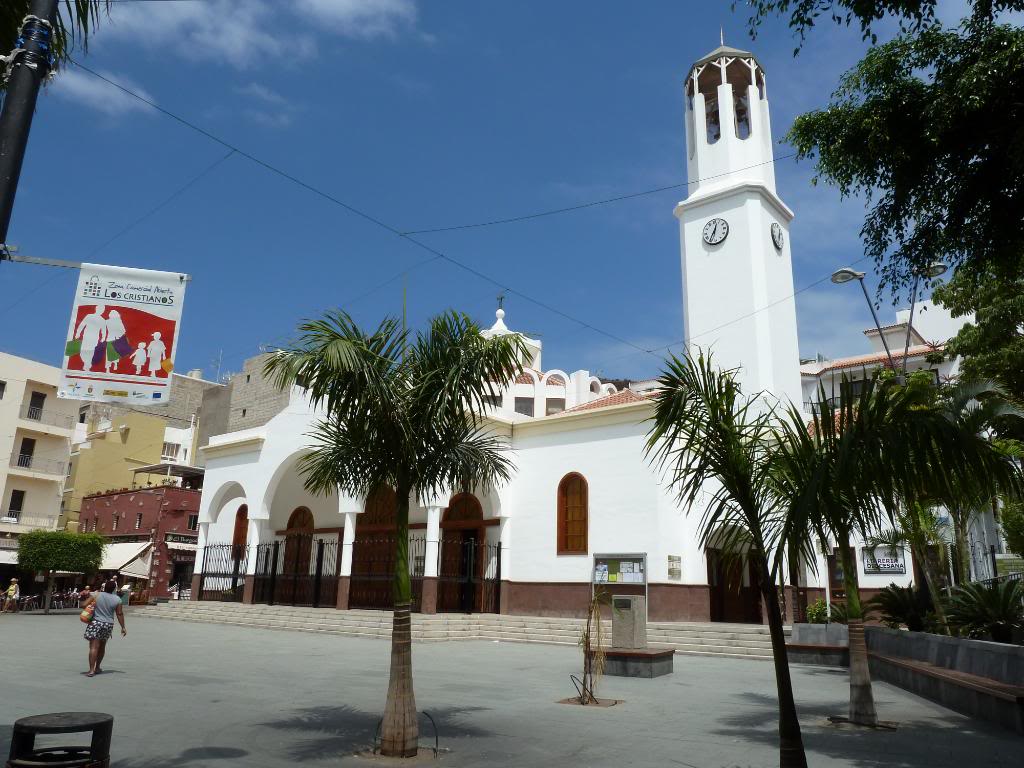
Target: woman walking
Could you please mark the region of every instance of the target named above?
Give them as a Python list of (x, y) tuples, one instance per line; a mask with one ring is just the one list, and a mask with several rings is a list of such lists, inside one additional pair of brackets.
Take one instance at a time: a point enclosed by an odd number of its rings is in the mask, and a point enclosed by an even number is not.
[(121, 600), (115, 594), (117, 587), (116, 581), (110, 580), (103, 585), (103, 591), (93, 594), (85, 604), (84, 609), (94, 605), (92, 617), (85, 630), (84, 637), (89, 643), (89, 668), (88, 677), (92, 677), (102, 672), (101, 666), (105, 653), (106, 642), (112, 637), (115, 616), (121, 628), (122, 637), (127, 636)]

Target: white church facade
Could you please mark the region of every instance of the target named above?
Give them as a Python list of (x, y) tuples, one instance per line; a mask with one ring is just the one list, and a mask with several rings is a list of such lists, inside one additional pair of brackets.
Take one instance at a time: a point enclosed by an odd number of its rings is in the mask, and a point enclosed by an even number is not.
[[(743, 561), (721, 556), (713, 539), (705, 550), (699, 543), (700, 510), (682, 509), (644, 451), (653, 405), (648, 387), (620, 387), (583, 371), (544, 370), (541, 343), (527, 338), (531, 362), (493, 404), (489, 424), (507, 439), (516, 474), (505, 486), (445, 495), (411, 507), (410, 555), (416, 610), (582, 616), (595, 586), (646, 596), (651, 621), (762, 621), (763, 609)], [(739, 368), (745, 392), (767, 391), (783, 402), (809, 403), (818, 385), (857, 365), (825, 360), (800, 365), (789, 236), (793, 213), (776, 194), (765, 72), (753, 54), (722, 46), (696, 62), (685, 81), (687, 152), (691, 195), (674, 209), (680, 227), (685, 329), (688, 344), (712, 349), (719, 365)], [(300, 389), (294, 389), (288, 407), (262, 427), (216, 436), (204, 450), (206, 474), (199, 518), (200, 536), (193, 597), (349, 608), (388, 608), (395, 511), (393, 493), (385, 488), (370, 498), (316, 497), (305, 491), (296, 463), (307, 450), (308, 435), (318, 417)], [(823, 554), (818, 563), (794, 563), (787, 575), (786, 606), (790, 620), (839, 581)], [(858, 580), (868, 594), (893, 582), (904, 585), (914, 580), (910, 552), (891, 559), (882, 571), (858, 542)], [(918, 334), (908, 356), (912, 369), (928, 365), (929, 339)], [(511, 333), (500, 308), (490, 333)], [(862, 370), (882, 363), (867, 355)], [(937, 376), (952, 375), (948, 361)]]

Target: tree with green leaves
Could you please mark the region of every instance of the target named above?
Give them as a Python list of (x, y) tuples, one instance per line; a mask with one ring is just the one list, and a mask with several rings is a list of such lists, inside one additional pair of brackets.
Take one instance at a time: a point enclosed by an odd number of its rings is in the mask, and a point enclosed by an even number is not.
[(947, 344), (945, 354), (962, 357), (960, 371), (963, 377), (975, 379), (991, 379), (997, 381), (1011, 398), (1024, 403), (1024, 259), (1003, 270), (965, 266), (958, 269), (951, 279), (933, 290), (933, 300), (950, 311), (954, 318), (974, 314), (973, 320), (965, 324)]
[(810, 421), (792, 405), (779, 427), (780, 439), (774, 453), (781, 493), (789, 499), (784, 539), (809, 551), (812, 533), (824, 531), (837, 548), (842, 566), (850, 642), (850, 702), (848, 720), (873, 727), (877, 722), (863, 629), (864, 612), (856, 576), (857, 566), (852, 546), (855, 533), (864, 539), (881, 530), (886, 519), (907, 504), (948, 496), (953, 488), (970, 483), (995, 489), (1020, 487), (1019, 471), (1013, 462), (979, 434), (965, 433), (938, 408), (935, 396), (912, 381), (905, 386), (873, 376), (857, 394), (844, 385), (839, 398), (830, 400), (822, 387)]
[[(1004, 450), (1002, 442), (996, 439), (1000, 428), (1024, 422), (1024, 410), (1006, 399), (1004, 391), (993, 381), (961, 379), (956, 383), (941, 390), (938, 406), (943, 416), (966, 441), (987, 441), (994, 452), (1003, 453), (1007, 461), (1015, 459), (1015, 450)], [(1006, 489), (993, 485), (987, 477), (956, 473), (934, 497), (945, 506), (951, 516), (958, 555), (954, 565), (960, 584), (970, 580), (970, 565), (971, 559), (968, 532), (972, 520), (985, 508), (998, 512), (997, 496)]]
[(513, 334), (486, 337), (466, 315), (449, 312), (432, 319), (426, 331), (411, 337), (394, 319), (387, 319), (371, 332), (362, 331), (347, 314), (339, 310), (301, 325), (298, 342), (275, 352), (266, 364), (266, 372), (278, 386), (302, 385), (313, 404), (324, 412), (311, 435), (311, 449), (299, 464), (308, 491), (325, 495), (339, 491), (362, 498), (385, 486), (395, 490), (397, 499), (393, 584), (394, 607), (390, 679), (381, 733), (382, 754), (405, 758), (417, 755), (418, 721), (413, 688), (410, 615), (412, 598), (408, 546), (410, 500), (426, 502), (442, 494), (497, 485), (509, 479), (513, 467), (505, 454), (506, 442), (486, 428), (482, 416), (489, 401), (518, 374), (527, 353), (521, 336)]
[(757, 573), (757, 586), (766, 608), (772, 646), (779, 706), (780, 765), (786, 768), (807, 765), (789, 669), (777, 583), (784, 558), (784, 540), (781, 535), (785, 509), (773, 482), (774, 418), (758, 398), (745, 399), (732, 371), (718, 371), (709, 355), (695, 358), (670, 357), (662, 374), (646, 450), (653, 463), (664, 471), (681, 505), (688, 510), (701, 509), (700, 538), (702, 548), (714, 544), (734, 553), (745, 549)]
[[(54, 26), (54, 43), (53, 48), (58, 67), (66, 63), (76, 43), (87, 49), (89, 41), (102, 17), (109, 12), (110, 0), (61, 0), (58, 4), (58, 11)], [(6, 0), (0, 6), (0, 49), (5, 54), (12, 50), (19, 35), (24, 17), (30, 13), (31, 0)], [(0, 78), (0, 92), (4, 89), (6, 83)]]
[(861, 231), (867, 254), (874, 258), (884, 282), (895, 291), (907, 286), (933, 261), (972, 266), (980, 271), (1017, 263), (1024, 250), (1024, 152), (1024, 28), (998, 22), (999, 11), (1024, 9), (1024, 0), (975, 0), (959, 29), (944, 29), (934, 17), (935, 0), (750, 0), (752, 32), (767, 15), (783, 14), (802, 39), (822, 16), (841, 22), (859, 23), (865, 36), (874, 40), (874, 24), (887, 15), (901, 22), (902, 33), (893, 40), (876, 45), (842, 79), (828, 106), (798, 117), (785, 139), (796, 147), (798, 157), (816, 161), (816, 177), (837, 186), (842, 195), (865, 195), (871, 204)]
[(1002, 509), (1000, 516), (1001, 528), (1006, 541), (1007, 547), (1010, 552), (1024, 558), (1024, 503), (1017, 501), (1006, 504)]
[(934, 508), (919, 502), (913, 502), (891, 513), (892, 527), (872, 536), (870, 540), (873, 546), (891, 549), (909, 547), (914, 560), (920, 566), (928, 594), (939, 623), (948, 633), (948, 624), (943, 606), (939, 574), (936, 570), (936, 564), (930, 554), (933, 549), (939, 553), (938, 562), (946, 563), (947, 526), (941, 522)]
[(21, 568), (32, 571), (43, 571), (46, 575), (46, 591), (44, 603), (44, 612), (49, 613), (53, 590), (54, 572), (59, 571), (75, 572), (88, 574), (97, 571), (101, 563), (106, 540), (99, 534), (87, 534), (59, 531), (36, 530), (18, 535), (18, 563)]

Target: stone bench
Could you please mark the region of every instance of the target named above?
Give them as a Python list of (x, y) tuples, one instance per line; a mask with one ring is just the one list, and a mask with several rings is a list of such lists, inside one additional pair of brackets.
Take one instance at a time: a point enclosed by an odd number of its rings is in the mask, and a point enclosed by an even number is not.
[(1024, 734), (1024, 687), (1009, 685), (998, 681), (921, 661), (885, 655), (869, 650), (870, 671), (873, 677), (896, 685), (966, 715), (990, 721)]

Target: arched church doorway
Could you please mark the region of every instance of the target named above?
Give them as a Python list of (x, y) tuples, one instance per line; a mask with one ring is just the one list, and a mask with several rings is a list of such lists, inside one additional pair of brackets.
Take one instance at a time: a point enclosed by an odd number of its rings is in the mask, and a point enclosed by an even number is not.
[[(367, 496), (363, 514), (358, 515), (353, 543), (353, 556), (350, 583), (349, 604), (350, 608), (390, 609), (394, 607), (393, 580), (396, 545), (397, 495), (391, 487), (381, 486)], [(423, 554), (425, 546), (423, 537), (409, 536), (409, 563), (412, 592), (412, 610), (418, 611), (421, 603), (423, 575)]]
[(234, 559), (238, 560), (242, 559), (242, 550), (247, 546), (248, 532), (248, 506), (243, 503), (236, 512), (235, 516), (232, 539), (232, 544), (234, 551)]
[(761, 603), (756, 569), (747, 554), (748, 542), (738, 531), (730, 529), (717, 532), (710, 540), (706, 552), (710, 605), (710, 619), (714, 622), (745, 623), (762, 623)]
[(486, 539), (486, 530), (481, 502), (472, 493), (461, 493), (452, 498), (441, 519), (440, 557), (438, 575), (437, 610), (469, 613), (485, 611), (497, 612), (497, 574), (496, 559), (500, 552), (497, 546), (488, 546)]

